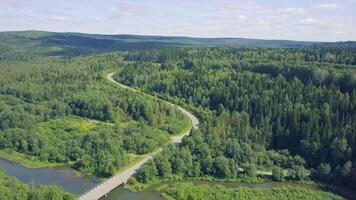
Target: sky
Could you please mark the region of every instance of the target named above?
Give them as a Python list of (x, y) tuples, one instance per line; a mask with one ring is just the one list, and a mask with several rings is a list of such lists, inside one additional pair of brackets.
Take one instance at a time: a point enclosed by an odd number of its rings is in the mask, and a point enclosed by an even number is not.
[(106, 34), (130, 34), (205, 37), (236, 37), (266, 39), (280, 39), (314, 41), (337, 41), (356, 40), (356, 0), (332, 0), (328, 1), (312, 0), (251, 0), (247, 1), (231, 0), (106, 0), (0, 0), (0, 31), (33, 30), (41, 30), (59, 32), (76, 32)]

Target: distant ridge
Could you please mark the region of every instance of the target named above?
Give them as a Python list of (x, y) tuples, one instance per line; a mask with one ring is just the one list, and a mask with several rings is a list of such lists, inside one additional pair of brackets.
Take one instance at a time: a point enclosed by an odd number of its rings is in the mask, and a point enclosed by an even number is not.
[(316, 42), (304, 41), (282, 40), (267, 40), (259, 39), (237, 38), (203, 38), (176, 36), (156, 36), (134, 35), (127, 34), (111, 35), (76, 33), (69, 32), (63, 33), (40, 31), (11, 31), (9, 32), (0, 32), (0, 49), (4, 48), (13, 49), (17, 52), (28, 50), (34, 51), (34, 54), (45, 53), (48, 55), (56, 55), (69, 56), (84, 55), (104, 52), (123, 51), (140, 49), (154, 49), (163, 48), (186, 47), (227, 47), (240, 48), (244, 47), (249, 48), (293, 48), (297, 49), (304, 48), (323, 48), (327, 47), (356, 48), (356, 42), (351, 41), (343, 42)]

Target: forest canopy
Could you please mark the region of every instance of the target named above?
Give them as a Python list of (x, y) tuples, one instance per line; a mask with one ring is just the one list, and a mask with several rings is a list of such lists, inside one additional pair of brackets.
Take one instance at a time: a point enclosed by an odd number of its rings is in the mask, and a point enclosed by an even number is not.
[(115, 66), (124, 65), (121, 58), (118, 54), (76, 58), (76, 59), (48, 57), (20, 63), (0, 63), (2, 73), (0, 79), (0, 149), (5, 151), (12, 150), (30, 156), (36, 157), (40, 162), (47, 163), (66, 164), (71, 163), (72, 167), (85, 174), (94, 175), (101, 177), (109, 177), (131, 161), (130, 154), (141, 155), (152, 151), (168, 143), (170, 135), (179, 133), (190, 127), (190, 121), (178, 110), (156, 99), (126, 91), (111, 85), (102, 77), (103, 70)]
[[(163, 160), (169, 163), (173, 174), (182, 173), (186, 176), (198, 177), (208, 175), (218, 178), (233, 178), (239, 175), (238, 167), (254, 166), (260, 169), (273, 169), (277, 173), (276, 167), (287, 170), (297, 179), (306, 178), (305, 168), (312, 171), (312, 176), (320, 180), (332, 180), (350, 187), (355, 186), (356, 164), (356, 97), (356, 74), (354, 49), (342, 49), (336, 48), (292, 50), (288, 49), (254, 49), (207, 48), (203, 49), (179, 49), (144, 51), (136, 51), (125, 54), (125, 59), (134, 62), (115, 76), (117, 80), (131, 86), (136, 87), (191, 108), (205, 121), (201, 128), (184, 142), (182, 146), (164, 152), (161, 159), (147, 165), (159, 169)], [(185, 165), (188, 171), (175, 170), (178, 166), (177, 159), (188, 159), (191, 166)], [(143, 182), (149, 179), (142, 179), (139, 172), (138, 178)], [(156, 172), (155, 176), (163, 176)]]

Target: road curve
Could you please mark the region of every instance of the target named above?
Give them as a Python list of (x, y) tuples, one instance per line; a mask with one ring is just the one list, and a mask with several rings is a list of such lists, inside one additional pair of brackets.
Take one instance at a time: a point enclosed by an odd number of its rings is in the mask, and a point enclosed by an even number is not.
[[(145, 163), (151, 159), (159, 152), (163, 149), (161, 147), (159, 150), (148, 155), (147, 155), (141, 160), (130, 167), (124, 171), (108, 179), (104, 182), (98, 185), (87, 192), (78, 197), (78, 200), (96, 200), (104, 196), (114, 189), (118, 186), (124, 183)], [(192, 121), (192, 129), (198, 129), (199, 125), (199, 121), (197, 117), (196, 117), (191, 113), (183, 108), (177, 105), (171, 103), (162, 99), (160, 99), (168, 103), (167, 104), (177, 108), (184, 114)], [(113, 83), (122, 88), (130, 90), (134, 92), (143, 93), (140, 91), (130, 87), (117, 82), (113, 78), (113, 73), (109, 73), (106, 77), (108, 81)], [(174, 144), (180, 144), (184, 136), (190, 135), (190, 129), (188, 131), (180, 135), (171, 137), (171, 142)], [(144, 94), (148, 95), (153, 97), (151, 98), (158, 98), (151, 95), (145, 93)]]
[[(188, 117), (191, 120), (193, 129), (198, 129), (199, 127), (199, 121), (197, 117), (195, 116), (190, 112), (180, 106), (173, 104), (172, 103), (162, 99), (161, 100), (166, 102), (169, 105), (173, 107), (175, 107)], [(148, 94), (135, 89), (128, 86), (122, 84), (118, 82), (113, 79), (113, 74), (115, 73), (109, 73), (106, 77), (109, 81), (123, 88), (130, 90), (134, 92), (143, 93), (152, 97), (153, 98), (159, 98)], [(173, 136), (171, 137), (172, 143), (178, 144), (182, 142), (183, 137), (189, 135), (190, 131), (189, 129), (188, 131), (184, 133), (177, 136)]]

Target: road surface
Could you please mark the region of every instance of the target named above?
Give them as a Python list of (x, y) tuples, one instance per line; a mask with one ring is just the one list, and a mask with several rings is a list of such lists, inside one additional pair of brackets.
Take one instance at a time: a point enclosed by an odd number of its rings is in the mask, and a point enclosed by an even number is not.
[[(82, 195), (78, 197), (78, 200), (96, 200), (104, 196), (117, 187), (122, 184), (126, 182), (142, 165), (151, 159), (159, 152), (163, 149), (161, 147), (159, 150), (146, 156), (141, 160), (130, 167), (124, 171), (108, 179), (104, 182), (98, 185)], [(171, 103), (164, 100), (168, 104), (178, 109), (188, 117), (189, 117), (192, 122), (193, 129), (197, 129), (199, 126), (199, 122), (198, 118), (188, 111), (181, 107)], [(109, 73), (106, 78), (111, 82), (125, 89), (131, 90), (133, 92), (144, 93), (142, 92), (128, 86), (121, 84), (116, 81), (112, 77), (114, 73)], [(184, 136), (190, 135), (190, 129), (188, 131), (180, 135), (171, 137), (171, 142), (175, 144), (180, 144)], [(153, 98), (158, 98), (145, 93), (144, 94), (151, 96)]]

